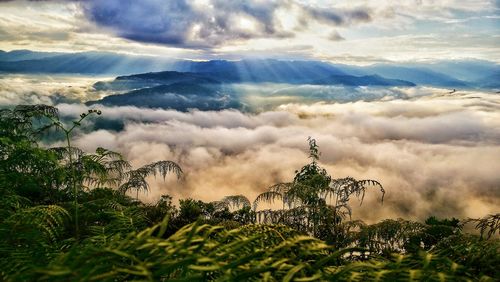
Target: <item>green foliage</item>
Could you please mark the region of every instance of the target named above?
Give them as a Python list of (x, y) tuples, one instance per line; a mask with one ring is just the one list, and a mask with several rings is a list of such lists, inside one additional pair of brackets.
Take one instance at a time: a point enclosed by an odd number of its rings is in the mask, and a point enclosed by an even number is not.
[[(316, 140), (309, 138), (309, 156), (312, 161), (297, 172), (292, 182), (276, 184), (257, 197), (253, 204), (243, 195), (228, 196), (219, 201), (207, 203), (193, 199), (182, 199), (176, 208), (170, 196), (164, 195), (155, 203), (142, 203), (137, 198), (139, 192), (150, 190), (146, 177), (160, 175), (163, 179), (172, 172), (179, 180), (184, 172), (175, 162), (160, 161), (135, 169), (118, 153), (102, 148), (90, 153), (71, 146), (71, 137), (89, 115), (101, 113), (97, 109), (84, 114), (71, 123), (60, 121), (56, 107), (33, 105), (0, 110), (0, 277), (1, 281), (81, 281), (96, 280), (111, 281), (136, 280), (159, 281), (314, 281), (408, 281), (413, 280), (436, 281), (498, 281), (499, 249), (499, 214), (465, 221), (474, 223), (482, 236), (462, 234), (462, 224), (456, 219), (438, 219), (432, 216), (422, 223), (399, 219), (370, 224), (351, 220), (350, 200), (355, 197), (362, 203), (367, 188), (374, 187), (385, 193), (380, 183), (374, 180), (357, 180), (350, 177), (334, 179), (318, 164), (320, 153)], [(54, 127), (65, 133), (67, 147), (45, 149), (37, 145), (37, 136)], [(279, 209), (257, 210), (262, 203), (281, 203)], [(128, 195), (136, 191), (136, 199)]]
[[(290, 281), (295, 278), (321, 278), (328, 269), (319, 267), (329, 261), (338, 261), (344, 252), (331, 252), (330, 247), (317, 239), (296, 235), (293, 230), (282, 227), (251, 225), (228, 231), (219, 227), (195, 223), (184, 227), (167, 239), (162, 238), (162, 231), (166, 229), (166, 220), (161, 224), (137, 233), (132, 233), (124, 237), (111, 237), (102, 245), (85, 244), (76, 248), (56, 259), (48, 269), (42, 271), (47, 279), (54, 281), (65, 281), (78, 279), (111, 281), (136, 280), (159, 281), (166, 280), (199, 281), (214, 280), (245, 281), (249, 280)], [(320, 258), (323, 260), (311, 260)]]
[[(411, 254), (407, 255), (399, 254), (390, 259), (385, 260), (373, 259), (363, 262), (357, 262), (338, 268), (334, 274), (328, 278), (332, 281), (467, 281), (476, 280), (464, 268), (452, 261), (444, 257), (432, 253), (424, 252), (417, 254)], [(486, 277), (482, 277), (481, 281), (491, 281), (491, 278)]]
[(480, 219), (469, 219), (464, 222), (469, 222), (476, 223), (475, 228), (480, 230), (481, 238), (485, 237), (486, 238), (488, 239), (496, 235), (496, 236), (500, 235), (500, 214), (498, 213), (496, 214), (492, 214)]
[[(329, 281), (409, 281), (413, 280), (432, 281), (463, 281), (474, 280), (474, 276), (467, 269), (447, 258), (434, 253), (423, 252), (407, 255), (396, 255), (388, 259), (374, 258), (366, 261), (350, 262), (346, 259), (349, 255), (363, 250), (356, 248), (337, 250), (315, 238), (301, 235), (292, 229), (283, 226), (261, 225), (249, 225), (230, 230), (197, 222), (184, 227), (168, 238), (162, 237), (167, 227), (167, 219), (160, 224), (139, 232), (133, 232), (123, 237), (118, 235), (106, 238), (98, 243), (85, 241), (53, 260), (47, 268), (40, 270), (44, 279), (52, 281), (84, 280), (121, 281), (137, 280), (156, 281), (205, 281), (209, 280), (228, 281), (308, 281), (316, 280)], [(485, 281), (489, 280), (487, 276), (480, 276)]]
[(70, 218), (69, 214), (66, 210), (59, 206), (54, 205), (44, 206), (43, 205), (18, 209), (3, 221), (0, 225), (0, 259), (0, 278), (10, 280), (16, 277), (16, 280), (32, 280), (35, 268), (45, 266), (59, 251), (59, 241), (65, 233), (65, 226)]
[(413, 250), (414, 251), (419, 249), (420, 244), (420, 240), (415, 240), (425, 228), (423, 224), (419, 223), (400, 219), (398, 220), (387, 219), (376, 224), (363, 226), (358, 234), (356, 243), (361, 247), (368, 249), (370, 252), (384, 256), (389, 257), (394, 253)]
[(164, 217), (174, 218), (177, 216), (178, 210), (172, 202), (172, 197), (167, 195), (162, 195), (158, 201), (154, 204), (144, 205), (142, 209), (145, 215), (148, 220), (149, 225), (153, 225), (159, 222), (161, 222)]
[(500, 281), (500, 272), (498, 272), (498, 267), (500, 264), (500, 240), (496, 239), (485, 240), (478, 236), (467, 234), (458, 234), (446, 238), (439, 242), (433, 249), (433, 251), (443, 257), (446, 257), (461, 265), (469, 273), (475, 277), (479, 277), (486, 276), (493, 277), (496, 281)]
[[(265, 223), (284, 223), (314, 236), (324, 239), (334, 236), (337, 229), (334, 225), (339, 225), (347, 218), (351, 218), (352, 211), (349, 202), (352, 197), (356, 197), (362, 202), (367, 188), (371, 186), (378, 187), (382, 194), (382, 202), (385, 191), (380, 183), (375, 180), (357, 180), (351, 177), (336, 179), (332, 179), (325, 169), (319, 166), (317, 162), (320, 155), (318, 146), (315, 139), (309, 138), (309, 157), (313, 160), (297, 172), (292, 183), (280, 183), (272, 186), (265, 192), (259, 195), (254, 202), (254, 209), (257, 213), (257, 221)], [(277, 200), (282, 202), (282, 210), (271, 210), (257, 211), (258, 205), (264, 203), (272, 204)]]
[(444, 219), (440, 220), (432, 216), (425, 220), (426, 225), (420, 236), (420, 239), (425, 249), (430, 249), (445, 238), (457, 234), (461, 231), (461, 226), (459, 220), (455, 218), (449, 219)]
[(58, 111), (55, 107), (44, 105), (20, 105), (12, 109), (0, 109), (0, 133), (1, 139), (7, 139), (13, 142), (17, 142), (26, 141), (35, 142), (38, 135), (51, 125), (47, 122), (52, 118), (58, 118)]

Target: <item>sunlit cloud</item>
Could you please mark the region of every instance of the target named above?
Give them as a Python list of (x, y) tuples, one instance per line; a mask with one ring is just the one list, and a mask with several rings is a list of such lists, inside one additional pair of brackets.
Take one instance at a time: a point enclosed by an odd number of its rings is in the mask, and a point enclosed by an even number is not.
[[(105, 119), (135, 119), (121, 131), (98, 130), (78, 137), (76, 143), (89, 151), (98, 146), (106, 146), (122, 152), (137, 165), (160, 159), (170, 159), (179, 162), (187, 172), (185, 182), (153, 180), (153, 191), (142, 196), (144, 200), (153, 201), (166, 192), (178, 198), (193, 197), (209, 201), (216, 200), (225, 195), (242, 193), (252, 198), (274, 183), (291, 180), (294, 171), (307, 162), (306, 139), (309, 135), (317, 138), (322, 151), (321, 162), (335, 177), (375, 178), (382, 182), (388, 191), (386, 201), (383, 206), (376, 202), (376, 197), (368, 197), (364, 206), (355, 209), (356, 216), (370, 221), (388, 217), (424, 218), (432, 214), (442, 216), (479, 216), (494, 211), (496, 202), (500, 196), (497, 189), (500, 179), (497, 172), (496, 161), (500, 156), (500, 143), (498, 98), (488, 94), (476, 100), (472, 94), (461, 97), (438, 96), (417, 98), (411, 101), (396, 100), (383, 102), (360, 102), (345, 104), (282, 105), (278, 110), (255, 115), (234, 111), (181, 113), (173, 111), (138, 109), (133, 107), (103, 108)], [(86, 109), (76, 105), (59, 105), (63, 114), (74, 114)]]
[[(94, 105), (102, 110), (104, 115), (84, 126), (85, 130), (75, 136), (75, 144), (90, 152), (102, 146), (120, 152), (136, 166), (163, 159), (177, 161), (187, 174), (183, 182), (177, 182), (174, 178), (158, 179), (151, 178), (152, 190), (140, 197), (146, 201), (155, 201), (163, 194), (171, 194), (175, 199), (191, 197), (207, 201), (217, 200), (226, 195), (243, 194), (252, 199), (270, 185), (292, 179), (295, 171), (307, 162), (306, 139), (311, 135), (318, 140), (322, 154), (321, 163), (335, 177), (373, 178), (381, 181), (388, 192), (383, 206), (378, 201), (378, 195), (369, 193), (363, 206), (354, 208), (354, 216), (369, 221), (399, 217), (423, 219), (430, 215), (446, 217), (478, 217), (494, 212), (500, 197), (498, 187), (500, 180), (497, 163), (500, 156), (500, 99), (498, 95), (474, 91), (461, 91), (451, 95), (445, 89), (422, 87), (385, 89), (357, 89), (358, 99), (335, 102), (320, 102), (305, 98), (310, 90), (295, 93), (295, 103), (284, 99), (261, 113), (242, 112), (236, 110), (179, 112), (174, 110), (144, 109), (130, 106), (120, 107), (106, 107)], [(3, 106), (21, 103), (47, 103), (57, 105), (63, 118), (75, 118), (88, 108), (77, 101), (93, 93), (90, 88), (95, 78), (73, 77), (62, 78), (18, 76), (10, 76), (0, 81), (0, 102)], [(368, 102), (360, 99), (363, 95), (372, 97)], [(60, 97), (76, 99), (71, 104)], [(257, 94), (249, 85), (245, 90)], [(336, 88), (332, 91), (339, 93), (342, 89)], [(346, 89), (346, 95), (354, 89)]]
[(340, 62), (366, 63), (352, 58), (372, 57), (372, 63), (386, 60), (401, 61), (439, 59), (473, 58), (500, 61), (500, 55), (497, 48), (499, 20), (497, 15), (498, 7), (495, 1), (480, 0), (474, 1), (346, 1), (342, 2), (320, 1), (300, 1), (284, 0), (269, 2), (254, 1), (232, 2), (214, 0), (206, 1), (177, 1), (166, 5), (161, 1), (98, 1), (2, 1), (0, 15), (0, 50), (31, 49), (49, 51), (84, 51), (95, 50), (166, 56), (173, 58), (206, 59), (219, 58), (235, 59), (245, 57), (315, 58)]
[[(369, 11), (359, 7), (354, 9), (338, 9), (331, 7), (321, 9), (289, 0), (284, 0), (269, 2), (254, 1), (238, 2), (231, 2), (215, 0), (199, 1), (179, 1), (166, 3), (162, 1), (156, 1), (150, 0), (141, 2), (108, 0), (110, 1), (86, 1), (83, 7), (87, 18), (99, 25), (111, 29), (119, 36), (137, 41), (155, 43), (192, 48), (208, 48), (228, 44), (234, 41), (245, 40), (256, 38), (290, 38), (295, 36), (295, 30), (307, 27), (310, 22), (321, 22), (328, 25), (341, 26), (372, 21)], [(282, 15), (277, 12), (282, 11), (299, 10), (299, 18), (294, 21), (284, 20)]]

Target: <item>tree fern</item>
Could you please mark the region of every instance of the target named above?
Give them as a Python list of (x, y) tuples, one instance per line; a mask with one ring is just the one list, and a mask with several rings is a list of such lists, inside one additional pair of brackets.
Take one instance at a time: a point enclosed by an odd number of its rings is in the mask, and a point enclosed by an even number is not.
[(332, 179), (325, 169), (319, 166), (318, 163), (320, 154), (318, 146), (314, 139), (309, 138), (309, 156), (312, 161), (308, 164), (303, 166), (301, 170), (296, 172), (293, 182), (289, 183), (282, 183), (271, 186), (268, 190), (258, 195), (253, 204), (254, 210), (257, 210), (259, 204), (264, 203), (271, 204), (277, 201), (281, 201), (281, 211), (277, 210), (270, 210), (261, 212), (257, 212), (257, 217), (263, 217), (265, 223), (269, 220), (278, 220), (273, 222), (287, 222), (297, 227), (300, 226), (306, 230), (309, 234), (317, 236), (324, 237), (325, 225), (332, 224), (334, 225), (339, 224), (347, 217), (351, 218), (352, 210), (349, 202), (352, 197), (358, 198), (361, 204), (364, 198), (367, 188), (371, 186), (378, 188), (382, 195), (381, 202), (385, 194), (385, 190), (378, 181), (369, 179), (363, 180), (357, 180), (351, 177), (336, 179)]
[(151, 175), (155, 176), (158, 174), (165, 179), (166, 175), (169, 173), (174, 173), (179, 180), (183, 173), (183, 172), (180, 166), (174, 162), (170, 161), (158, 161), (144, 166), (137, 169), (126, 172), (126, 176), (127, 180), (122, 184), (120, 185), (119, 190), (125, 193), (129, 191), (134, 190), (138, 193), (140, 190), (145, 192), (149, 191), (149, 185), (147, 181), (146, 182), (146, 177)]

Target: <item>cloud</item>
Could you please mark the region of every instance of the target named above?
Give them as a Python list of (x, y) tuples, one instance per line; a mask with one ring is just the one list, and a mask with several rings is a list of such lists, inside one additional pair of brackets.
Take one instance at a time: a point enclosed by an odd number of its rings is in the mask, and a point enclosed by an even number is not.
[(0, 76), (0, 106), (4, 106), (20, 104), (52, 104), (84, 101), (92, 99), (99, 99), (106, 92), (94, 92), (91, 84), (95, 82), (95, 78), (83, 77), (59, 76), (56, 79), (49, 75), (22, 75), (8, 74)]
[[(121, 152), (137, 166), (161, 159), (169, 159), (178, 162), (186, 172), (186, 180), (177, 184), (172, 178), (166, 181), (151, 179), (154, 189), (142, 199), (153, 201), (163, 194), (170, 194), (177, 198), (192, 197), (210, 201), (232, 194), (244, 194), (251, 199), (274, 183), (291, 180), (295, 171), (307, 162), (306, 139), (310, 135), (317, 139), (322, 153), (321, 162), (334, 177), (372, 178), (380, 180), (388, 192), (383, 206), (378, 201), (379, 195), (372, 191), (361, 208), (353, 201), (355, 217), (371, 221), (389, 217), (424, 218), (430, 215), (465, 217), (478, 217), (496, 211), (496, 204), (500, 196), (497, 160), (500, 156), (500, 116), (499, 99), (496, 95), (475, 93), (462, 96), (417, 96), (413, 99), (337, 104), (288, 104), (260, 114), (248, 114), (232, 110), (213, 112), (196, 111), (185, 113), (129, 107), (103, 108), (103, 118), (129, 120), (122, 131), (100, 130), (78, 136), (75, 144), (91, 151), (98, 146), (106, 146)], [(86, 109), (79, 105), (60, 105), (62, 114), (77, 114)]]
[(329, 40), (334, 41), (342, 41), (346, 39), (337, 32), (338, 31), (333, 31), (333, 33), (332, 31), (328, 37)]
[(308, 19), (314, 19), (325, 22), (330, 24), (339, 25), (344, 25), (361, 22), (371, 22), (372, 18), (367, 10), (359, 9), (352, 10), (348, 11), (344, 11), (340, 14), (338, 10), (334, 10), (321, 8), (305, 7), (304, 11), (309, 14)]
[[(147, 0), (139, 2), (128, 0), (112, 0), (106, 1), (90, 0), (83, 3), (86, 16), (92, 21), (99, 25), (112, 30), (119, 36), (136, 41), (171, 45), (192, 48), (211, 48), (230, 41), (246, 40), (256, 38), (286, 38), (295, 36), (294, 29), (303, 28), (311, 22), (322, 22), (333, 26), (356, 24), (354, 23), (372, 21), (369, 11), (360, 8), (352, 9), (317, 8), (290, 0), (268, 1), (229, 1), (219, 0), (171, 1)], [(300, 15), (296, 26), (285, 28), (283, 21), (287, 19), (279, 18), (278, 13), (283, 10), (290, 11), (294, 9), (298, 10)], [(287, 17), (294, 16), (288, 13)]]
[[(343, 62), (367, 63), (386, 60), (399, 61), (475, 58), (500, 61), (496, 32), (497, 8), (496, 1), (486, 0), (461, 1), (457, 0), (425, 1), (408, 0), (400, 1), (370, 1), (364, 0), (342, 1), (309, 1), (303, 0), (249, 1), (196, 0), (190, 1), (163, 1), (157, 0), (135, 1), (105, 1), (91, 0), (71, 1), (56, 0), (52, 1), (1, 1), (0, 34), (2, 50), (26, 49), (69, 52), (94, 50), (144, 54), (183, 59), (240, 59), (246, 56), (275, 57), (291, 59), (312, 58)], [(338, 30), (346, 40), (332, 42), (329, 37), (333, 29)], [(370, 60), (359, 62), (364, 57)], [(309, 48), (301, 49), (306, 44)]]
[[(354, 217), (374, 221), (389, 217), (398, 218), (423, 219), (430, 215), (463, 217), (478, 217), (497, 212), (497, 204), (500, 197), (500, 176), (497, 171), (500, 154), (500, 99), (498, 95), (472, 91), (461, 91), (449, 96), (443, 89), (425, 88), (391, 90), (402, 95), (382, 96), (371, 101), (346, 101), (341, 104), (299, 100), (293, 103), (285, 101), (269, 110), (255, 113), (245, 113), (236, 110), (180, 112), (172, 110), (144, 109), (133, 107), (102, 107), (103, 114), (98, 119), (97, 129), (78, 133), (75, 137), (75, 144), (89, 151), (101, 146), (121, 152), (136, 166), (163, 159), (177, 161), (187, 173), (184, 182), (177, 182), (174, 177), (164, 180), (151, 178), (152, 190), (147, 194), (141, 196), (144, 201), (156, 201), (161, 194), (172, 194), (176, 199), (189, 197), (211, 201), (233, 194), (244, 194), (252, 200), (270, 185), (293, 179), (294, 172), (308, 162), (306, 140), (309, 135), (317, 139), (322, 153), (321, 162), (334, 177), (372, 178), (381, 181), (387, 191), (383, 206), (376, 191), (370, 192), (362, 206), (353, 201)], [(70, 79), (42, 84), (49, 79), (42, 77), (29, 79), (15, 76), (9, 83), (0, 83), (1, 87), (10, 86), (0, 96), (13, 104), (21, 92), (27, 97), (50, 99), (51, 94), (71, 95), (61, 89), (79, 88), (77, 97), (86, 93), (85, 82), (76, 83)], [(57, 104), (64, 117), (76, 117), (87, 109), (83, 104)], [(108, 129), (101, 125), (121, 123), (121, 128)], [(29, 88), (30, 84), (40, 86), (38, 94), (36, 88)]]

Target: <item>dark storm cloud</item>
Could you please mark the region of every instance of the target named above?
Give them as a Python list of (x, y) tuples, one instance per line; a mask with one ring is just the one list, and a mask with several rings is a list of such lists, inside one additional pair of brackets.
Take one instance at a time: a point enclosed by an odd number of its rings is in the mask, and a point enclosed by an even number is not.
[(89, 0), (83, 2), (84, 10), (87, 17), (98, 25), (112, 29), (117, 35), (135, 41), (156, 43), (193, 48), (208, 48), (220, 45), (228, 41), (243, 40), (254, 38), (285, 38), (294, 36), (293, 31), (284, 29), (276, 13), (281, 9), (288, 10), (294, 8), (300, 11), (299, 27), (307, 26), (309, 22), (316, 21), (332, 25), (347, 25), (360, 22), (370, 21), (371, 17), (368, 11), (360, 9), (348, 10), (320, 9), (300, 4), (290, 0), (270, 1), (227, 1), (221, 0), (199, 1), (171, 1), (149, 0), (140, 1), (124, 0), (113, 0), (105, 1)]
[[(207, 47), (220, 44), (227, 40), (252, 38), (253, 37), (281, 37), (292, 36), (277, 29), (274, 23), (273, 13), (279, 4), (267, 3), (255, 3), (248, 1), (241, 2), (225, 1), (217, 1), (197, 4), (193, 1), (168, 1), (148, 0), (139, 2), (128, 0), (112, 0), (108, 1), (87, 1), (84, 5), (85, 12), (88, 18), (99, 25), (113, 29), (119, 36), (136, 41), (158, 43), (186, 47)], [(238, 25), (238, 19), (244, 16), (249, 21), (254, 22), (257, 26), (253, 29), (246, 30)]]

